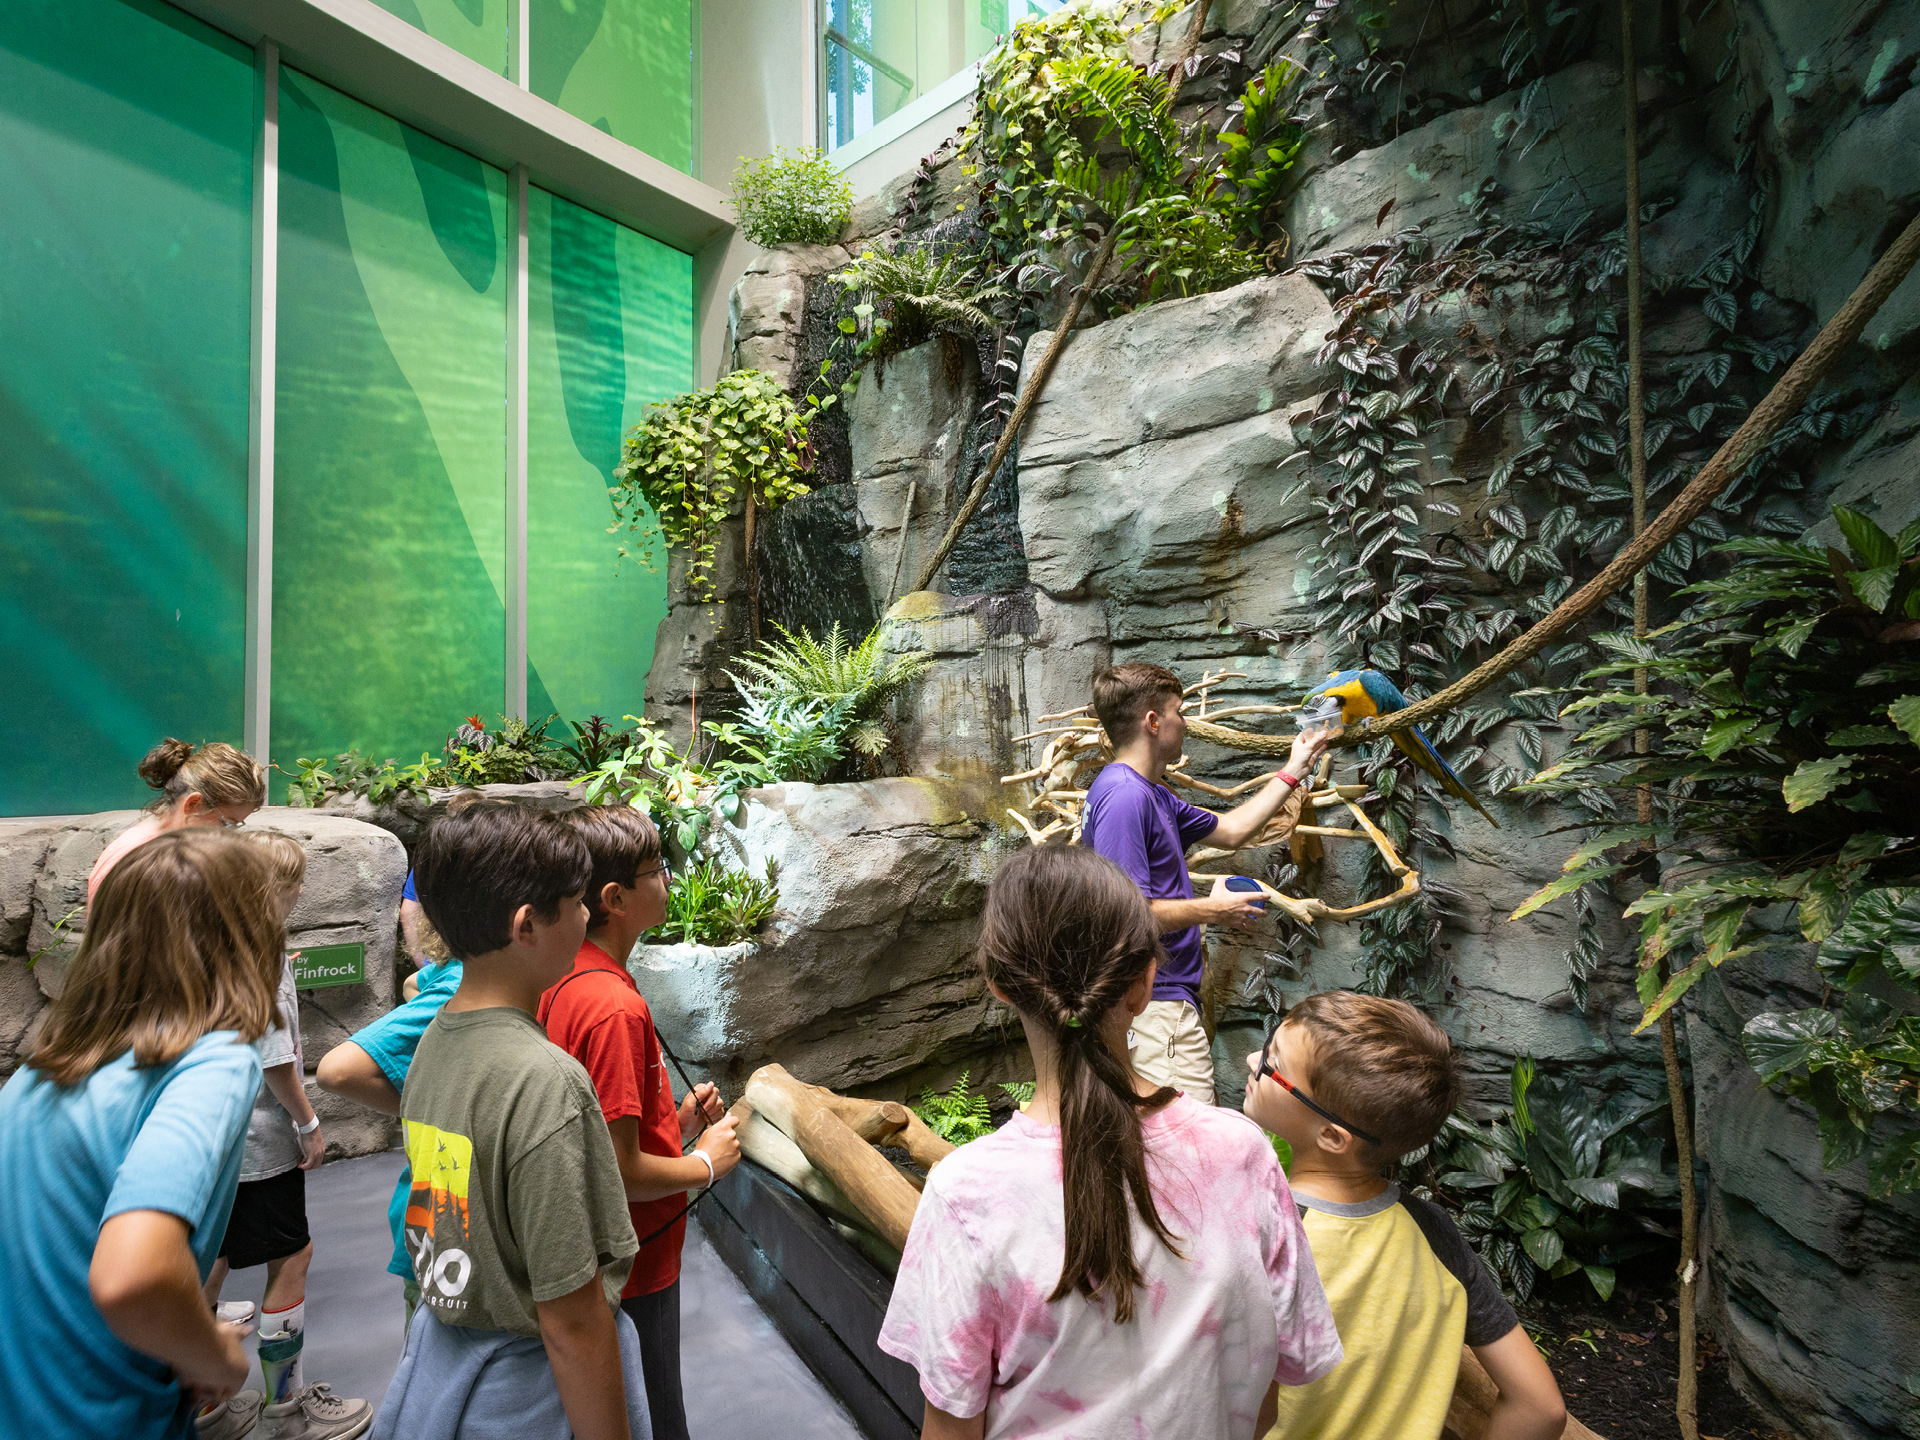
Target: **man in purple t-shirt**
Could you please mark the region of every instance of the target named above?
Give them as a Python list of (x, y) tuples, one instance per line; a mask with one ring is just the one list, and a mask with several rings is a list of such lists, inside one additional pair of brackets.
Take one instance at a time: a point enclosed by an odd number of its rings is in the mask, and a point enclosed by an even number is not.
[(1195, 898), (1185, 860), (1186, 851), (1203, 839), (1226, 851), (1246, 845), (1288, 802), (1297, 819), (1303, 783), (1332, 731), (1323, 729), (1297, 737), (1286, 765), (1247, 801), (1222, 816), (1193, 805), (1175, 795), (1164, 783), (1165, 768), (1180, 756), (1186, 732), (1179, 677), (1159, 665), (1132, 663), (1101, 670), (1093, 678), (1093, 707), (1113, 745), (1116, 758), (1095, 777), (1085, 801), (1082, 843), (1117, 863), (1142, 888), (1161, 930), (1168, 962), (1157, 972), (1150, 1002), (1133, 1023), (1131, 1043), (1134, 1070), (1152, 1083), (1174, 1086), (1202, 1103), (1214, 1103), (1211, 1049), (1200, 1020), (1199, 989), (1202, 972), (1202, 925), (1218, 923), (1243, 929), (1255, 912), (1255, 896), (1227, 890), (1222, 876), (1206, 898)]

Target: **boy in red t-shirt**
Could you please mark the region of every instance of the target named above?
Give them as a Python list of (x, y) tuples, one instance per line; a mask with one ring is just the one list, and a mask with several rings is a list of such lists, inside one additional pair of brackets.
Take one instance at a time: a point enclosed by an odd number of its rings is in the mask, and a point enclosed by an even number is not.
[[(635, 1230), (642, 1244), (622, 1293), (622, 1308), (636, 1324), (655, 1440), (688, 1440), (680, 1368), (679, 1276), (689, 1192), (704, 1189), (737, 1165), (740, 1153), (733, 1119), (726, 1115), (715, 1086), (702, 1082), (676, 1106), (653, 1018), (624, 964), (639, 936), (664, 919), (669, 878), (657, 830), (641, 810), (616, 806), (581, 809), (566, 816), (589, 849), (594, 869), (584, 897), (589, 913), (588, 932), (571, 972), (542, 996), (537, 1014), (551, 1041), (579, 1060), (590, 1076), (611, 1134)], [(697, 1149), (683, 1156), (682, 1144), (705, 1124)]]

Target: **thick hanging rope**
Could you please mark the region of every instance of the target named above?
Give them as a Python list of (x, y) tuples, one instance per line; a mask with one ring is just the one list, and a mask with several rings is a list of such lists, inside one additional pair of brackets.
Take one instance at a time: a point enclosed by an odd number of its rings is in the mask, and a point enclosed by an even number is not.
[[(1427, 721), (1459, 705), (1529, 659), (1600, 607), (1611, 594), (1622, 588), (1739, 476), (1785, 422), (1797, 413), (1817, 384), (1920, 259), (1920, 215), (1911, 221), (1816, 338), (1680, 495), (1599, 573), (1524, 634), (1466, 676), (1438, 692), (1389, 715), (1369, 717), (1343, 728), (1330, 743), (1356, 746)], [(1256, 754), (1288, 754), (1292, 737), (1255, 735), (1190, 718), (1187, 732), (1195, 739)]]

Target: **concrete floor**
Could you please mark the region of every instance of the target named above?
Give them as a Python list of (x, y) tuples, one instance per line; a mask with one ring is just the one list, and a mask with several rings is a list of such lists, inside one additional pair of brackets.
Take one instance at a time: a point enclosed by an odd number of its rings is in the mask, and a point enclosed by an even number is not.
[[(852, 1418), (795, 1354), (705, 1240), (696, 1212), (688, 1233), (682, 1276), (683, 1375), (692, 1440), (733, 1440), (750, 1433), (778, 1433), (785, 1440), (862, 1440)], [(304, 1372), (308, 1381), (328, 1381), (336, 1393), (380, 1403), (401, 1349), (404, 1315), (400, 1280), (384, 1271), (392, 1250), (385, 1210), (403, 1159), (394, 1153), (329, 1163), (307, 1177), (307, 1204), (315, 1254), (308, 1281)], [(232, 1274), (221, 1298), (259, 1302), (265, 1285), (265, 1266)]]

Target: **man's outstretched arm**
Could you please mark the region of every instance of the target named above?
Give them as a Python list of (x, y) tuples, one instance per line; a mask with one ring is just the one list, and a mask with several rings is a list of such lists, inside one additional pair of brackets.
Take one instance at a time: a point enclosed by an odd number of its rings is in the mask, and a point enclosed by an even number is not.
[(1220, 816), (1219, 824), (1207, 840), (1208, 844), (1221, 850), (1238, 850), (1253, 839), (1306, 781), (1332, 733), (1331, 728), (1321, 727), (1296, 736), (1287, 762), (1264, 786), (1245, 802)]

